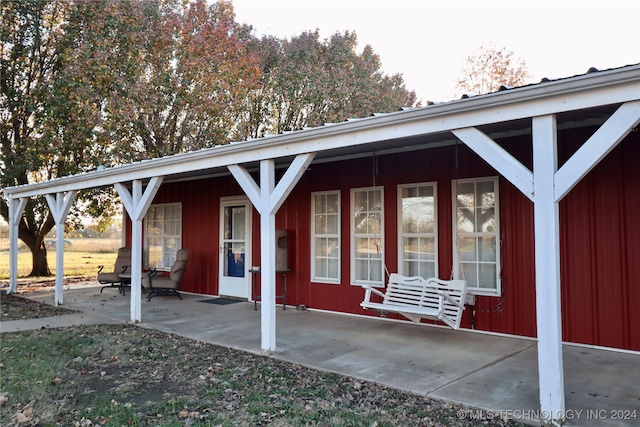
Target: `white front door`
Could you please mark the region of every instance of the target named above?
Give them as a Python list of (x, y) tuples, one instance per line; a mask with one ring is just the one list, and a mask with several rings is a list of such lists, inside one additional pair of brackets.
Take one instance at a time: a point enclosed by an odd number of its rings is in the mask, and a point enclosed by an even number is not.
[(251, 220), (252, 209), (249, 200), (245, 197), (235, 197), (233, 198), (222, 198), (221, 203), (220, 226), (220, 237), (219, 250), (220, 254), (219, 295), (249, 299), (250, 293), (251, 275), (248, 271), (251, 262), (250, 258)]

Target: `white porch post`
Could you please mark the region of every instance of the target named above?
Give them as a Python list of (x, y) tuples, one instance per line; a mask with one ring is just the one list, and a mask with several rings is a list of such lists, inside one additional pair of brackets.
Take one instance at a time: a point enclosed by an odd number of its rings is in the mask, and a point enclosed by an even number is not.
[(261, 349), (265, 352), (270, 353), (275, 352), (276, 346), (276, 302), (275, 298), (276, 292), (275, 251), (275, 212), (269, 207), (269, 197), (275, 186), (275, 164), (273, 160), (262, 160), (260, 166), (260, 199), (261, 213), (260, 218), (261, 252), (261, 296), (262, 300), (261, 307)]
[(142, 218), (138, 218), (135, 214), (135, 208), (139, 203), (142, 193), (142, 184), (141, 180), (136, 180), (132, 182), (132, 196), (134, 209), (134, 213), (131, 217), (132, 223), (132, 244), (131, 273), (130, 312), (131, 320), (135, 322), (141, 322), (141, 286), (142, 264)]
[(9, 293), (17, 293), (18, 260), (18, 246), (19, 224), (28, 200), (28, 198), (23, 198), (17, 199), (9, 195), (8, 206), (9, 204), (9, 241), (10, 263), (9, 267), (10, 273), (10, 278)]
[(59, 192), (54, 195), (48, 194), (45, 195), (48, 205), (54, 219), (56, 226), (56, 270), (54, 305), (58, 306), (63, 303), (63, 288), (64, 266), (64, 224), (67, 216), (77, 192), (78, 191), (70, 191), (66, 193)]
[(544, 415), (543, 422), (553, 425), (561, 425), (565, 410), (562, 338), (560, 271), (559, 205), (555, 198), (554, 176), (557, 170), (557, 133), (555, 116), (550, 115), (532, 118), (534, 182), (534, 223), (535, 245), (536, 301), (539, 379), (541, 411)]
[(555, 197), (555, 187), (554, 180), (557, 169), (557, 133), (555, 116), (534, 117), (532, 123), (533, 145), (533, 173), (482, 132), (472, 127), (451, 131), (480, 156), (489, 163), (534, 202), (534, 222), (537, 324), (540, 401), (543, 422), (555, 425), (560, 425), (565, 412), (560, 287), (559, 205)]
[(132, 181), (132, 193), (121, 183), (115, 184), (116, 189), (129, 216), (132, 222), (132, 243), (131, 288), (131, 300), (130, 309), (132, 322), (141, 322), (141, 292), (142, 270), (142, 222), (147, 211), (163, 181), (163, 177), (153, 177), (149, 182), (143, 193), (142, 186), (142, 180), (136, 180)]
[(246, 170), (238, 165), (229, 165), (228, 168), (234, 177), (243, 189), (260, 215), (261, 240), (261, 349), (266, 354), (272, 354), (276, 349), (276, 288), (275, 253), (275, 214), (314, 158), (315, 153), (297, 155), (279, 182), (275, 186), (275, 162), (271, 159), (260, 161), (260, 186), (258, 186)]

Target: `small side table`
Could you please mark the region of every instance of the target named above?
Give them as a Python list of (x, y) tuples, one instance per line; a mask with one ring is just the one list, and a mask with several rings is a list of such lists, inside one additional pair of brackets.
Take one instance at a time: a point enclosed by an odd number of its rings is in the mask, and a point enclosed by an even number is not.
[[(261, 271), (260, 267), (253, 266), (249, 270), (249, 272), (252, 273), (253, 277), (252, 283), (254, 295), (254, 310), (257, 310), (257, 301), (262, 298), (258, 293), (257, 276)], [(283, 291), (282, 295), (276, 295), (275, 297), (276, 299), (281, 298), (283, 302), (283, 310), (286, 310), (286, 274), (290, 272), (290, 269), (282, 269), (280, 270), (276, 270), (276, 288), (277, 286), (277, 275), (280, 274), (282, 275)]]
[[(131, 274), (129, 273), (123, 273), (118, 275), (121, 280), (120, 291), (124, 297), (125, 293), (126, 286), (130, 287), (131, 285)], [(144, 294), (145, 292), (145, 287), (144, 287), (141, 282), (141, 289)]]
[(131, 287), (131, 274), (127, 273), (122, 273), (124, 274), (119, 274), (119, 278), (121, 279), (120, 286), (120, 294), (121, 292), (124, 297), (125, 293), (125, 290), (127, 286)]

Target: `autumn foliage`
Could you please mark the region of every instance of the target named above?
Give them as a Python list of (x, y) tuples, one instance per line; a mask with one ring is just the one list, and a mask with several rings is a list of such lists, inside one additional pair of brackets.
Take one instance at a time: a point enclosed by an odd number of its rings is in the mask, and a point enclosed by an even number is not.
[[(290, 39), (257, 38), (249, 25), (237, 23), (232, 2), (223, 0), (213, 3), (202, 0), (154, 0), (132, 1), (110, 0), (25, 0), (0, 2), (0, 135), (1, 141), (0, 184), (5, 187), (94, 170), (98, 165), (111, 166), (229, 143), (378, 113), (416, 105), (415, 93), (406, 89), (401, 74), (389, 76), (380, 71), (380, 59), (369, 45), (358, 53), (356, 33), (344, 32), (321, 41), (318, 31), (305, 32)], [(30, 200), (19, 228), (19, 236), (34, 253), (34, 275), (49, 275), (43, 240), (54, 224), (42, 199)], [(92, 215), (110, 214), (113, 189), (80, 194), (79, 203)], [(0, 201), (1, 216), (8, 218), (6, 201)]]
[(504, 47), (500, 48), (490, 44), (481, 46), (473, 53), (467, 57), (456, 86), (466, 94), (479, 95), (498, 91), (501, 87), (520, 86), (524, 84), (529, 77), (529, 73), (523, 59), (518, 57), (511, 51)]

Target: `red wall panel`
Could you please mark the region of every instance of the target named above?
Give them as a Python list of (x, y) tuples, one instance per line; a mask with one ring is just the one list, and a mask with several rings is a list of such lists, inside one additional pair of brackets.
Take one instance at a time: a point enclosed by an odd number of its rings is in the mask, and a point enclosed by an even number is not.
[[(636, 310), (640, 302), (640, 254), (639, 250), (640, 231), (640, 170), (637, 166), (640, 155), (640, 134), (633, 132), (592, 170), (568, 195), (561, 203), (561, 225), (563, 329), (565, 339), (575, 342), (636, 350), (640, 350), (640, 319)], [(568, 147), (581, 144), (590, 134), (573, 134), (566, 137)]]
[[(364, 291), (350, 284), (350, 192), (351, 188), (384, 186), (385, 244), (384, 253), (386, 267), (392, 272), (397, 270), (397, 184), (437, 181), (438, 199), (438, 265), (440, 278), (450, 278), (452, 268), (452, 221), (451, 180), (498, 175), (496, 171), (462, 144), (423, 151), (379, 156), (312, 165), (276, 214), (276, 227), (289, 230), (288, 256), (291, 272), (287, 276), (287, 305), (304, 304), (311, 308), (368, 315), (375, 315), (360, 308)], [(640, 350), (640, 313), (635, 309), (640, 303), (640, 169), (636, 166), (640, 159), (640, 132), (631, 134), (560, 203), (563, 334), (565, 341)], [(525, 336), (536, 336), (533, 203), (504, 179), (500, 177), (500, 206), (503, 292), (500, 297), (477, 297), (473, 324), (477, 329)], [(183, 205), (183, 247), (191, 249), (192, 256), (184, 280), (184, 290), (217, 295), (218, 285), (218, 254), (220, 197), (243, 194), (231, 176), (162, 185), (154, 203), (182, 201)], [(341, 284), (310, 283), (311, 191), (341, 190)], [(530, 135), (501, 141), (500, 145), (530, 168), (532, 152)], [(592, 132), (564, 132), (559, 136), (561, 162), (574, 152)], [(253, 211), (253, 265), (260, 265), (260, 241), (259, 216)], [(471, 327), (473, 310), (464, 310), (463, 327)]]
[[(450, 278), (452, 270), (452, 221), (451, 180), (473, 177), (495, 176), (496, 172), (461, 143), (458, 147), (446, 147), (427, 151), (365, 158), (329, 164), (313, 165), (278, 213), (278, 217), (292, 218), (297, 214), (295, 225), (290, 221), (278, 222), (283, 228), (295, 228), (298, 238), (290, 241), (299, 261), (291, 275), (300, 296), (296, 303), (327, 310), (373, 315), (359, 307), (364, 292), (358, 287), (350, 284), (349, 258), (350, 254), (350, 192), (351, 188), (384, 186), (385, 245), (384, 256), (386, 266), (390, 272), (397, 271), (397, 185), (418, 182), (438, 182), (438, 217), (439, 277)], [(519, 245), (521, 257), (506, 257), (503, 271), (514, 276), (504, 279), (509, 284), (502, 298), (478, 297), (474, 321), (476, 328), (531, 336), (535, 335), (535, 301), (533, 268), (532, 203), (512, 186), (502, 180), (501, 197), (508, 201), (501, 206), (509, 211), (503, 214), (502, 223), (506, 234), (502, 237)], [(310, 192), (340, 189), (342, 198), (342, 212), (341, 285), (310, 283)], [(463, 326), (471, 327), (471, 310), (467, 310), (463, 318)], [(514, 267), (522, 262), (521, 258), (528, 258), (526, 268)], [(522, 299), (531, 307), (520, 309)], [(503, 252), (515, 253), (508, 246)], [(519, 238), (522, 233), (528, 235), (526, 239)], [(517, 238), (510, 240), (512, 233)], [(526, 291), (519, 292), (520, 287)]]
[(625, 272), (622, 284), (625, 290), (624, 297), (625, 304), (624, 308), (626, 312), (625, 337), (628, 341), (623, 347), (632, 349), (640, 350), (640, 225), (640, 170), (638, 166), (640, 158), (640, 133), (637, 129), (626, 139), (630, 140), (621, 146), (622, 167), (624, 181), (623, 216), (625, 225), (623, 229), (625, 245), (622, 249), (623, 268)]

